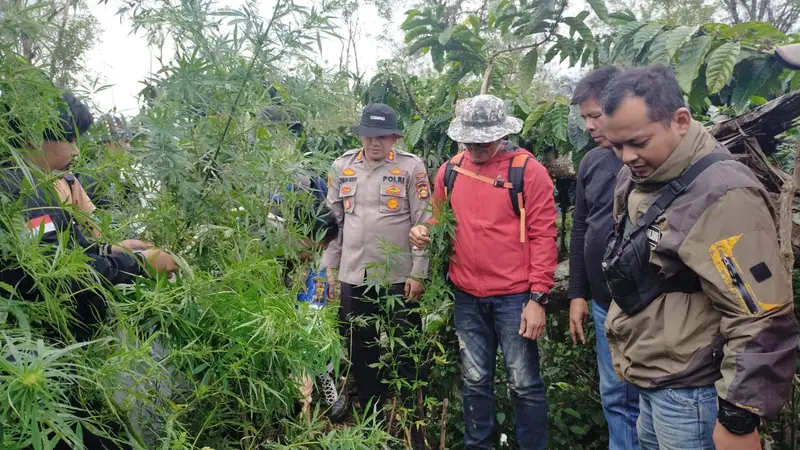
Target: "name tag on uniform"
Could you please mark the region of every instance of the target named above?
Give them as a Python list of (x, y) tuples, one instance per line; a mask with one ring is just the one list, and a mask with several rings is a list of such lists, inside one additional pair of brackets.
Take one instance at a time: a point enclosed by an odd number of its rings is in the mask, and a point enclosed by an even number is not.
[(397, 176), (391, 175), (389, 176), (383, 176), (382, 180), (383, 182), (398, 183), (403, 184), (407, 181), (405, 176)]

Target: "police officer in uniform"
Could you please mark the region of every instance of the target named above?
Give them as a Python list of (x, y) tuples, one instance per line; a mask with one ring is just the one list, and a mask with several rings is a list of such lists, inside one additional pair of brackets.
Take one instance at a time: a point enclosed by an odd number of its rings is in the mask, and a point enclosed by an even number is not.
[[(402, 134), (397, 128), (396, 114), (388, 105), (372, 104), (363, 109), (361, 121), (353, 130), (360, 135), (363, 147), (348, 151), (334, 162), (330, 176), (327, 202), (338, 222), (340, 231), (337, 239), (330, 243), (324, 254), (323, 263), (328, 268), (331, 285), (338, 278), (341, 296), (340, 319), (344, 324), (354, 317), (379, 314), (381, 307), (374, 301), (389, 294), (406, 298), (406, 308), (414, 307), (408, 303), (419, 298), (423, 290), (422, 280), (427, 276), (428, 263), (419, 249), (412, 252), (408, 239), (410, 228), (431, 217), (428, 207), (430, 185), (423, 160), (415, 155), (392, 148)], [(383, 377), (371, 365), (379, 361), (380, 354), (376, 342), (379, 335), (374, 325), (362, 327), (353, 326), (350, 356), (361, 402), (364, 407), (371, 400), (380, 402), (385, 396), (387, 386), (380, 382)], [(407, 312), (394, 317), (393, 325), (405, 328), (422, 326), (419, 314)], [(410, 359), (402, 358), (398, 369), (400, 377), (410, 380), (419, 378), (418, 370)], [(388, 265), (384, 242), (400, 248), (400, 254), (389, 256)], [(368, 289), (368, 285), (389, 285), (388, 291)], [(410, 393), (399, 393), (405, 400)]]
[(788, 398), (795, 370), (798, 331), (793, 312), (791, 276), (780, 256), (773, 207), (768, 193), (749, 168), (738, 162), (689, 113), (672, 69), (660, 65), (628, 70), (611, 81), (602, 96), (606, 136), (620, 153), (625, 166), (617, 177), (613, 211), (615, 223), (602, 265), (613, 299), (604, 325), (617, 376), (640, 387), (640, 414), (637, 427), (641, 449), (753, 450), (761, 448), (757, 429), (761, 417), (774, 418)]

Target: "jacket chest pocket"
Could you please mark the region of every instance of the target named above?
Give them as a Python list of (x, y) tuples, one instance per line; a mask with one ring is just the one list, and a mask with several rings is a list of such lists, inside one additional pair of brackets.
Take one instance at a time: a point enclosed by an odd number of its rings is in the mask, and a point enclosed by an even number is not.
[(381, 213), (388, 214), (400, 214), (406, 212), (406, 200), (407, 192), (405, 184), (393, 183), (382, 183), (380, 186), (380, 205), (379, 209)]
[(339, 197), (342, 199), (344, 211), (345, 213), (350, 214), (354, 213), (355, 207), (355, 202), (356, 198), (355, 196), (357, 185), (355, 184), (342, 184), (339, 189)]

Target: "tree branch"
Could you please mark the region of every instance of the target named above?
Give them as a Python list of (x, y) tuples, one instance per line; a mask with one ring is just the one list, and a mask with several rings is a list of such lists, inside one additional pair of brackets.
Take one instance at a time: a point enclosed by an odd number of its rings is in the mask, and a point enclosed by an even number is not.
[(731, 17), (731, 21), (735, 24), (741, 23), (738, 13), (738, 8), (735, 0), (724, 0), (724, 3)]
[(551, 29), (550, 34), (546, 38), (539, 42), (532, 44), (513, 47), (497, 51), (489, 57), (486, 69), (484, 75), (481, 90), (481, 94), (486, 94), (488, 91), (488, 86), (495, 59), (500, 55), (521, 50), (537, 48), (551, 40), (554, 33)]
[(797, 190), (792, 180), (787, 180), (781, 188), (778, 204), (779, 208), (779, 222), (778, 226), (779, 238), (779, 251), (786, 268), (791, 270), (794, 265), (795, 259), (792, 244), (793, 219), (792, 214), (794, 201)]
[(281, 0), (277, 0), (272, 16), (257, 46), (250, 61), (244, 78), (235, 98), (231, 111), (228, 117), (221, 137), (204, 174), (204, 185), (207, 184), (212, 172), (213, 167), (219, 155), (223, 143), (230, 129), (233, 117), (237, 110), (239, 102), (248, 83), (257, 59), (266, 43), (270, 31), (274, 23), (282, 2)]
[(542, 41), (532, 44), (513, 47), (497, 51), (488, 58), (487, 65), (482, 82), (481, 90), (481, 94), (487, 94), (489, 82), (493, 68), (495, 59), (502, 54), (527, 49), (537, 48), (546, 43), (551, 41), (557, 30), (560, 23), (568, 2), (562, 1), (558, 10), (553, 17), (553, 26), (551, 26), (546, 37)]

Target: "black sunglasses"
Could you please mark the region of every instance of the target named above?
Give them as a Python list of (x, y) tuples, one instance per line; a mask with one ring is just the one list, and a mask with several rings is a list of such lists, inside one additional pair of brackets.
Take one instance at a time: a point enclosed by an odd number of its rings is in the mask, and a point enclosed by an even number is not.
[(470, 148), (474, 148), (485, 149), (490, 147), (495, 143), (491, 142), (489, 143), (464, 143), (463, 145), (466, 147)]

